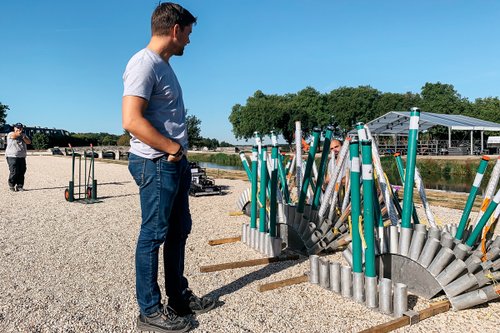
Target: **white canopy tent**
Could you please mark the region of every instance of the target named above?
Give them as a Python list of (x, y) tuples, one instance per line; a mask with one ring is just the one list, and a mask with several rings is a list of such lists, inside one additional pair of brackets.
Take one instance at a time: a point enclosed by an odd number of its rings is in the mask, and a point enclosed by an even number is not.
[[(481, 135), (481, 152), (484, 148), (483, 144), (484, 140), (483, 137), (484, 131), (500, 131), (500, 124), (466, 116), (450, 114), (441, 114), (426, 112), (420, 112), (419, 131), (423, 132), (434, 126), (444, 126), (448, 128), (448, 147), (451, 148), (451, 131), (455, 130), (466, 131), (470, 131), (471, 145), (470, 153), (472, 154), (474, 149), (473, 144), (473, 131), (480, 131)], [(367, 123), (367, 124), (373, 136), (407, 136), (409, 127), (410, 117), (410, 112), (402, 111), (392, 111)], [(350, 132), (355, 135), (355, 130)]]

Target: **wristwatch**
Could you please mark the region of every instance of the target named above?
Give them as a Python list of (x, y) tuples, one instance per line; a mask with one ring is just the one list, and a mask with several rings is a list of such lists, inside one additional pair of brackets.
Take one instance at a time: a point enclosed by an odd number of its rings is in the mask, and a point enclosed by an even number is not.
[(174, 154), (172, 155), (176, 158), (178, 158), (182, 156), (184, 152), (183, 153), (183, 149), (182, 145), (180, 145), (179, 150)]

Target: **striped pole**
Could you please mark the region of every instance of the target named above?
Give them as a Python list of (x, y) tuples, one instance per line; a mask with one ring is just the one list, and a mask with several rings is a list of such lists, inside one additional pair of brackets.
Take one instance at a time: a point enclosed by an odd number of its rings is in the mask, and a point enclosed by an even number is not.
[(296, 176), (296, 182), (297, 190), (300, 194), (302, 183), (302, 138), (301, 125), (300, 121), (296, 121), (295, 124), (296, 129), (295, 130), (296, 151), (295, 154), (296, 158), (295, 162)]
[(406, 167), (404, 187), (402, 221), (401, 226), (404, 228), (411, 228), (411, 221), (413, 197), (414, 180), (417, 149), (418, 133), (419, 126), (420, 108), (412, 107), (410, 113), (410, 120), (408, 142), (407, 166)]
[(297, 212), (302, 213), (304, 212), (305, 201), (307, 196), (308, 188), (310, 183), (311, 177), (311, 171), (318, 145), (321, 132), (320, 128), (313, 128), (313, 141), (311, 145), (308, 153), (308, 157), (306, 165), (305, 172), (300, 194), (297, 208)]
[(250, 229), (256, 229), (257, 211), (257, 202), (258, 180), (258, 148), (255, 144), (252, 148), (251, 163), (252, 171), (251, 176), (252, 174), (251, 181), (251, 212)]
[(349, 144), (343, 144), (338, 156), (336, 163), (334, 163), (334, 169), (332, 173), (331, 179), (324, 193), (321, 204), (319, 208), (319, 212), (318, 215), (320, 220), (323, 220), (325, 216), (331, 199), (335, 189), (336, 180), (339, 176), (340, 172), (342, 171), (342, 167), (345, 159), (349, 150), (348, 151)]
[(260, 193), (259, 200), (260, 204), (259, 219), (259, 232), (266, 232), (266, 190), (268, 181), (267, 164), (267, 146), (262, 146), (261, 150), (260, 159), (260, 190), (259, 195)]
[[(423, 182), (417, 166), (415, 166), (415, 183), (419, 193), (424, 209), (424, 211), (428, 220), (430, 226), (433, 227), (437, 227), (437, 225), (435, 221), (434, 216), (431, 210), (430, 205), (427, 199)], [(411, 210), (415, 212), (415, 209)]]
[(491, 200), (500, 178), (500, 158), (499, 156), (494, 167), (491, 173), (491, 175), (486, 188), (482, 205), (477, 217), (476, 218), (474, 225), (477, 223), (484, 213), (488, 205)]
[(461, 240), (463, 236), (464, 231), (466, 227), (468, 219), (474, 203), (475, 198), (479, 188), (485, 171), (489, 160), (489, 156), (483, 156), (481, 160), (471, 189), (463, 212), (455, 237), (457, 240)]
[(466, 243), (469, 247), (473, 247), (478, 237), (481, 233), (488, 220), (497, 207), (500, 201), (500, 189), (499, 189), (483, 215), (473, 230), (471, 234), (467, 240)]
[(351, 177), (351, 219), (352, 229), (351, 233), (352, 241), (353, 267), (353, 272), (360, 273), (363, 271), (362, 266), (362, 247), (359, 227), (360, 207), (360, 172), (359, 149), (359, 141), (351, 141), (350, 148), (351, 170), (350, 179)]
[[(394, 156), (396, 158), (396, 162), (398, 170), (402, 184), (404, 184), (405, 180), (405, 172), (404, 167), (400, 153), (395, 153)], [(413, 202), (412, 205), (412, 215), (414, 224), (420, 224), (419, 220), (418, 215)]]
[[(371, 140), (361, 140), (362, 158), (362, 168), (363, 190), (363, 216), (364, 238), (366, 243), (365, 260), (365, 276), (370, 277), (376, 277), (375, 266), (375, 257), (374, 234), (373, 188), (373, 170), (371, 150)], [(352, 222), (356, 224), (356, 221)]]
[[(398, 218), (395, 207), (392, 200), (391, 195), (389, 188), (390, 185), (386, 179), (384, 175), (380, 158), (378, 151), (378, 148), (371, 134), (369, 127), (365, 123), (364, 128), (368, 139), (372, 141), (372, 153), (373, 163), (376, 171), (378, 183), (384, 199), (387, 208), (387, 212), (393, 226), (398, 224)], [(378, 207), (379, 206), (377, 197), (376, 202)], [(380, 207), (377, 208), (380, 210)]]

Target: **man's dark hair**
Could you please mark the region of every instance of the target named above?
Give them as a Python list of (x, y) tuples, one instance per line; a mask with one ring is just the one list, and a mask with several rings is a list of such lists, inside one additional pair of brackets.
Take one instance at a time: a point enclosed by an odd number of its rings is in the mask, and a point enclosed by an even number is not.
[(177, 4), (169, 2), (158, 4), (151, 17), (151, 27), (152, 35), (162, 36), (163, 35), (167, 35), (172, 28), (178, 23), (182, 30), (188, 25), (195, 24), (197, 19), (187, 10), (181, 6)]

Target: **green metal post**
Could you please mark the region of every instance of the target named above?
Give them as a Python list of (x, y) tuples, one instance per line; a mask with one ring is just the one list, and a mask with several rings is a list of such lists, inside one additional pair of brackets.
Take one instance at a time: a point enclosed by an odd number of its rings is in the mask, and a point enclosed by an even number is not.
[[(398, 170), (402, 184), (406, 183), (405, 182), (405, 171), (401, 155), (400, 153), (393, 154), (396, 159), (396, 162)], [(412, 205), (412, 215), (414, 224), (419, 224), (419, 220), (418, 215), (413, 202)], [(398, 200), (398, 204), (399, 206), (399, 202)]]
[(297, 212), (302, 213), (304, 212), (305, 201), (307, 196), (308, 189), (311, 178), (312, 164), (313, 164), (319, 141), (321, 130), (318, 128), (313, 128), (313, 141), (309, 149), (308, 158), (306, 164), (305, 172), (298, 203), (297, 208)]
[(272, 144), (273, 144), (271, 152), (272, 164), (271, 171), (271, 175), (270, 206), (270, 212), (269, 229), (269, 233), (271, 237), (276, 237), (277, 233), (276, 232), (276, 227), (277, 205), (277, 192), (278, 174), (278, 170), (277, 166), (278, 162), (278, 150), (277, 141), (275, 137), (272, 140)]
[(459, 223), (455, 237), (457, 240), (461, 240), (471, 211), (479, 188), (485, 171), (489, 160), (489, 156), (483, 156), (480, 163), (471, 189), (463, 212), (461, 219)]
[(373, 170), (371, 150), (371, 140), (361, 140), (362, 152), (362, 168), (363, 190), (363, 214), (364, 238), (366, 243), (365, 258), (365, 276), (370, 277), (376, 277), (375, 266), (375, 242), (374, 227), (373, 192)]
[(252, 169), (251, 188), (251, 213), (250, 228), (256, 229), (257, 221), (257, 202), (258, 180), (258, 149), (257, 145), (252, 147), (251, 164)]
[(373, 185), (373, 196), (374, 214), (374, 218), (377, 223), (376, 223), (379, 228), (383, 228), (384, 226), (382, 214), (378, 196), (378, 192), (377, 187), (374, 180)]
[(91, 160), (92, 178), (91, 198), (93, 200), (97, 200), (97, 180), (95, 180), (95, 175), (94, 171), (95, 166), (94, 153), (93, 145), (91, 145), (92, 155)]
[(286, 172), (285, 168), (283, 164), (283, 158), (281, 154), (278, 154), (278, 170), (282, 193), (283, 193), (284, 200), (288, 205), (290, 202), (290, 197), (287, 180), (286, 177)]
[(316, 188), (314, 194), (314, 198), (312, 208), (313, 210), (317, 210), (319, 206), (320, 202), (321, 192), (322, 194), (321, 188), (323, 184), (325, 171), (327, 165), (327, 161), (330, 151), (330, 147), (331, 139), (333, 131), (333, 126), (328, 126), (325, 133), (324, 137), (324, 141), (322, 154), (318, 171), (318, 178), (316, 184)]
[(410, 113), (410, 120), (408, 142), (409, 146), (408, 147), (407, 162), (405, 175), (402, 219), (401, 226), (404, 228), (412, 228), (411, 223), (414, 182), (418, 135), (420, 111), (420, 108), (412, 107)]
[(266, 232), (266, 193), (268, 173), (267, 172), (267, 146), (261, 146), (260, 163), (260, 196), (259, 203), (260, 201), (259, 222), (259, 232)]
[(500, 189), (499, 189), (492, 201), (491, 201), (483, 215), (477, 224), (469, 237), (466, 242), (466, 243), (469, 247), (473, 247), (477, 239), (481, 233), (488, 220), (497, 207), (500, 201)]
[(252, 178), (252, 177), (249, 165), (247, 159), (245, 155), (245, 152), (241, 151), (239, 154), (240, 158), (242, 162), (242, 164), (249, 180), (250, 182)]
[(71, 202), (75, 201), (74, 200), (74, 180), (75, 162), (75, 154), (73, 149), (71, 145), (69, 145), (70, 148), (72, 152), (72, 171), (71, 180), (69, 183), (68, 191), (69, 195), (68, 201)]
[(357, 123), (356, 123), (355, 127), (357, 131), (358, 137), (358, 139), (361, 143), (361, 141), (366, 140), (368, 139), (364, 128), (364, 123), (360, 122), (359, 122)]
[(353, 267), (353, 272), (361, 273), (363, 271), (362, 266), (362, 248), (359, 224), (360, 210), (361, 212), (360, 201), (360, 172), (359, 149), (359, 141), (351, 141), (350, 146), (351, 174), (350, 173), (351, 189), (351, 212), (352, 234), (351, 233), (352, 241)]

